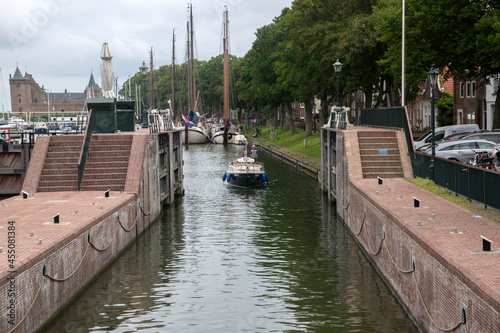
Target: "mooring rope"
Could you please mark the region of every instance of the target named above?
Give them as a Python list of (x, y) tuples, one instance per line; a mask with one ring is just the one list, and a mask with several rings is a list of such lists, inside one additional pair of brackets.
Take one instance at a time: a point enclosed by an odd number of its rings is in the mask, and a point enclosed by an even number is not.
[(138, 212), (136, 218), (133, 224), (130, 228), (131, 229), (127, 229), (122, 223), (119, 218), (119, 214), (117, 217), (117, 220), (120, 225), (124, 231), (128, 232), (132, 231), (136, 224), (138, 219), (139, 214), (139, 210)]
[(95, 246), (89, 238), (89, 244), (90, 244), (98, 251), (102, 252), (106, 250), (113, 242), (116, 236), (119, 224), (119, 222), (116, 223), (116, 227), (114, 233), (114, 234), (111, 240), (107, 246), (103, 248), (102, 249)]
[(376, 256), (377, 254), (378, 256), (378, 254), (382, 248), (382, 243), (384, 242), (385, 238), (385, 237), (384, 235), (380, 242), (378, 249), (376, 252), (373, 251), (370, 244), (370, 240), (368, 238), (366, 242), (368, 245), (369, 249), (372, 254)]
[(42, 274), (47, 277), (51, 280), (58, 282), (62, 282), (72, 277), (76, 272), (79, 268), (83, 262), (84, 258), (85, 258), (89, 248), (89, 244), (87, 241), (87, 246), (83, 255), (80, 261), (76, 267), (70, 275), (64, 278), (60, 279), (51, 276), (47, 273)]
[[(355, 233), (358, 237), (361, 233), (363, 229), (364, 223), (366, 219), (366, 215), (365, 214), (362, 220), (361, 225), (361, 226), (359, 230), (359, 232), (355, 232)], [(350, 215), (351, 217), (352, 219), (352, 215)]]
[(429, 311), (428, 310), (420, 291), (416, 277), (416, 273), (414, 271), (413, 274), (413, 279), (414, 279), (417, 292), (418, 295), (421, 300), (423, 306), (425, 311), (429, 318), (436, 327), (440, 330), (446, 332), (448, 332), (456, 330), (460, 325), (465, 324), (465, 322), (461, 321), (454, 326), (454, 327), (447, 329), (443, 328), (437, 324), (435, 320), (432, 317)]
[(17, 329), (18, 326), (24, 321), (31, 310), (40, 292), (45, 281), (45, 279), (43, 278), (41, 283), (35, 296), (31, 304), (27, 310), (25, 314), (21, 320), (10, 330), (6, 333), (10, 333)]
[(413, 268), (410, 270), (404, 270), (398, 266), (390, 252), (387, 245), (387, 243), (385, 240), (384, 245), (385, 246), (387, 251), (386, 251), (389, 256), (389, 257), (394, 265), (397, 269), (398, 270), (402, 273), (407, 274), (412, 273), (414, 272)]
[(142, 215), (149, 216), (151, 214), (152, 208), (149, 209), (151, 210), (147, 213), (145, 213), (143, 209), (140, 205), (139, 203), (139, 205), (140, 211), (144, 214)]

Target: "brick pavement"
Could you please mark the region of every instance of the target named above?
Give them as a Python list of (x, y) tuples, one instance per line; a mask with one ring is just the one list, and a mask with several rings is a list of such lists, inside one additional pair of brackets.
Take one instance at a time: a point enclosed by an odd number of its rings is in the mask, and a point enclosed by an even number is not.
[[(490, 297), (497, 308), (500, 303), (500, 242), (500, 225), (484, 217), (477, 216), (468, 210), (402, 179), (383, 179), (383, 185), (378, 185), (377, 179), (360, 179), (351, 179), (351, 184), (357, 187), (365, 194), (366, 198), (387, 211), (386, 215), (395, 217), (393, 223), (399, 223), (415, 241), (424, 248), (444, 266), (454, 273), (463, 281), (468, 284), (480, 294), (486, 294), (486, 298)], [(492, 241), (491, 252), (482, 252), (482, 240), (481, 235)], [(420, 208), (414, 208), (414, 196), (420, 200)]]
[[(49, 192), (30, 195), (24, 200), (21, 195), (1, 201), (0, 206), (0, 245), (3, 249), (0, 255), (0, 280), (6, 276), (8, 269), (7, 257), (9, 221), (15, 221), (15, 242), (16, 260), (15, 264), (18, 274), (24, 270), (23, 265), (30, 266), (29, 263), (35, 262), (54, 253), (68, 243), (90, 229), (100, 221), (119, 210), (119, 208), (135, 200), (135, 194), (112, 192), (110, 197), (106, 198), (103, 192)], [(53, 224), (53, 216), (60, 213), (60, 225)]]

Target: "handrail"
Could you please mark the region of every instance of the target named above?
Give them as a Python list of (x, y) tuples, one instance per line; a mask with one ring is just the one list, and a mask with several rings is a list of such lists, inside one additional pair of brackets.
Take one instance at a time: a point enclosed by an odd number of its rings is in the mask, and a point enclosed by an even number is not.
[(85, 136), (82, 145), (78, 166), (78, 190), (81, 191), (81, 185), (87, 157), (92, 133), (94, 131), (95, 127), (94, 115), (93, 110), (89, 110), (89, 113), (85, 132)]

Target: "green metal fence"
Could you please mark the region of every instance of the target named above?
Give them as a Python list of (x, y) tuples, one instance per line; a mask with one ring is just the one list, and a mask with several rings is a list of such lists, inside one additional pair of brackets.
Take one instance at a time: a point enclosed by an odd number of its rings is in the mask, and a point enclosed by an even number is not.
[(79, 160), (78, 169), (78, 190), (80, 191), (87, 157), (88, 157), (88, 152), (90, 144), (92, 132), (94, 132), (96, 127), (96, 115), (94, 111), (90, 110), (89, 112), (86, 129)]
[[(497, 193), (500, 188), (500, 172), (493, 171), (467, 165), (436, 157), (434, 159), (434, 182), (439, 185), (468, 198), (474, 200), (484, 203), (484, 205), (500, 209), (500, 199)], [(360, 123), (362, 125), (398, 129), (404, 131), (412, 164), (414, 176), (422, 178), (430, 178), (430, 168), (431, 156), (424, 154), (415, 152), (413, 141), (407, 114), (405, 108), (401, 107), (393, 107), (395, 108), (372, 109), (367, 109), (361, 110)]]

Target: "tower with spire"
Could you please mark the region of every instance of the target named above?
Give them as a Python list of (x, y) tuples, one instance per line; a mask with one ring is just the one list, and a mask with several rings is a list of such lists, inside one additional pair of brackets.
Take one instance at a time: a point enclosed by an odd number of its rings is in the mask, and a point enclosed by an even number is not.
[(33, 78), (31, 74), (26, 73), (23, 76), (17, 65), (14, 75), (9, 75), (12, 114), (14, 115), (25, 116), (32, 111), (32, 105), (37, 104), (45, 104), (45, 95), (44, 86), (40, 87)]

